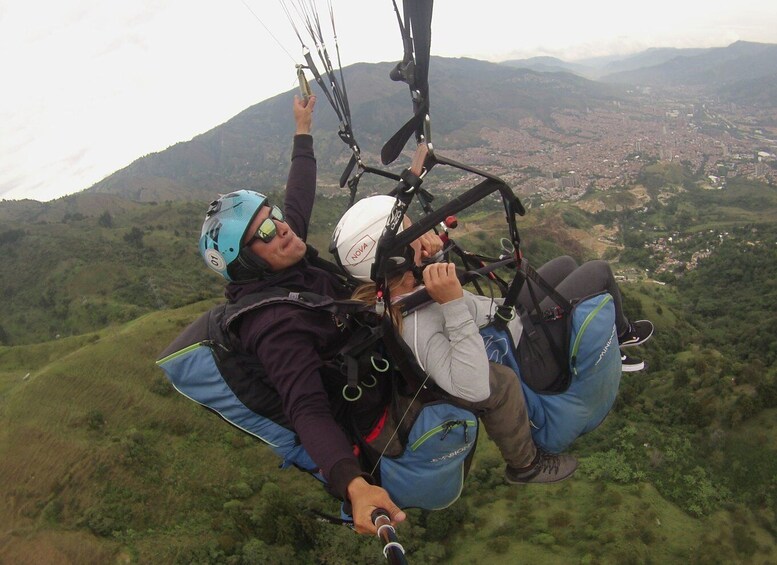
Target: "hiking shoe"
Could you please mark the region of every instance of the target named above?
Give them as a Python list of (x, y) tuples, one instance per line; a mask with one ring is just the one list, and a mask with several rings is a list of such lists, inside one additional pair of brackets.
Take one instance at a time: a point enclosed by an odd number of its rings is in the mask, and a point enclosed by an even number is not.
[(508, 483), (515, 484), (552, 483), (563, 481), (574, 473), (578, 465), (577, 459), (570, 455), (549, 453), (537, 447), (537, 454), (532, 464), (525, 468), (518, 468), (507, 466), (505, 472), (505, 479)]
[(643, 370), (645, 368), (645, 364), (643, 360), (626, 355), (621, 352), (622, 372), (634, 372)]
[(629, 324), (628, 330), (618, 338), (620, 347), (636, 346), (645, 343), (652, 335), (654, 331), (654, 325), (648, 320), (640, 320)]

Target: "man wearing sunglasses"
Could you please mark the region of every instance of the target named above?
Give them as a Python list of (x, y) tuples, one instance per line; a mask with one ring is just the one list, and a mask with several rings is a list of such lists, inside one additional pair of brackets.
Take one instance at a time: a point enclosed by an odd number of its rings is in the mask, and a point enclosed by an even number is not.
[[(329, 372), (324, 361), (332, 358), (347, 340), (348, 334), (330, 313), (281, 302), (249, 312), (240, 318), (238, 332), (242, 348), (259, 359), (273, 388), (279, 393), (284, 411), (305, 449), (318, 466), (334, 493), (350, 502), (356, 530), (361, 533), (376, 533), (369, 516), (376, 507), (386, 508), (395, 523), (404, 520), (405, 514), (393, 503), (385, 490), (368, 482), (371, 476), (362, 472), (352, 446), (334, 417), (354, 409), (343, 398), (343, 375)], [(291, 162), (284, 199), (284, 211), (270, 203), (264, 195), (244, 189), (225, 195), (211, 204), (202, 228), (200, 251), (207, 266), (227, 279), (226, 296), (231, 301), (275, 287), (300, 292), (305, 291), (336, 298), (350, 298), (350, 292), (335, 275), (316, 267), (308, 259), (306, 242), (315, 193), (316, 167), (311, 132), (312, 112), (316, 100), (314, 96), (306, 103), (295, 96), (294, 111), (296, 125)], [(362, 430), (372, 425), (386, 402), (374, 391), (374, 411), (367, 391), (354, 417)], [(442, 247), (439, 238), (424, 238), (425, 255), (432, 255)]]

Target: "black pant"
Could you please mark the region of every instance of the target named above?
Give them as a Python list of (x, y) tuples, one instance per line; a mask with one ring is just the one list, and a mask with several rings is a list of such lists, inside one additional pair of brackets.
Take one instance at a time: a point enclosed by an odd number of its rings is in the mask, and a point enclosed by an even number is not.
[[(549, 261), (537, 269), (538, 273), (563, 296), (569, 300), (579, 299), (606, 291), (612, 295), (615, 308), (615, 322), (618, 336), (627, 331), (629, 322), (623, 312), (621, 294), (609, 264), (602, 260), (588, 261), (579, 267), (573, 258), (568, 256), (561, 256)], [(535, 294), (540, 302), (540, 311), (554, 307), (556, 303), (540, 288), (534, 285)], [(526, 282), (518, 297), (518, 303), (528, 311), (533, 311), (534, 305), (526, 285), (532, 283)]]

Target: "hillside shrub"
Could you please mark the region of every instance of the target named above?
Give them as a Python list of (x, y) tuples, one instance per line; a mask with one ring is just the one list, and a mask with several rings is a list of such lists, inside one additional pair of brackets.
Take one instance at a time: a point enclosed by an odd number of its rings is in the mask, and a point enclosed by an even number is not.
[(611, 449), (610, 450), (590, 455), (585, 461), (584, 471), (587, 476), (593, 480), (599, 480), (610, 481), (623, 484), (629, 483), (644, 479), (644, 473), (635, 469), (627, 460), (625, 455), (622, 452)]
[(41, 519), (46, 523), (52, 525), (58, 524), (60, 522), (64, 508), (64, 504), (59, 499), (55, 499), (46, 504), (41, 513)]
[(123, 236), (124, 241), (133, 246), (139, 249), (143, 248), (143, 237), (144, 235), (142, 230), (135, 226), (128, 233)]
[(113, 219), (109, 211), (106, 210), (98, 219), (98, 225), (105, 228), (113, 228)]
[(489, 546), (492, 552), (501, 555), (505, 554), (508, 552), (510, 545), (510, 539), (505, 536), (499, 536), (494, 538), (490, 541)]
[(13, 229), (0, 232), (0, 245), (9, 245), (17, 243), (21, 238), (25, 236), (25, 231), (21, 229)]
[(297, 565), (300, 561), (293, 548), (289, 545), (273, 546), (267, 544), (261, 540), (252, 537), (243, 547), (240, 554), (239, 565), (263, 565), (271, 563), (275, 565)]
[(87, 509), (80, 520), (79, 525), (85, 526), (97, 536), (106, 537), (112, 537), (129, 528), (132, 522), (133, 514), (131, 507), (118, 501), (110, 501), (102, 500), (94, 506)]
[(98, 410), (93, 410), (88, 412), (85, 418), (87, 428), (92, 431), (101, 431), (105, 427), (106, 421), (104, 415)]
[(149, 386), (149, 391), (157, 395), (164, 397), (170, 396), (174, 391), (174, 389), (170, 382), (163, 376), (158, 376), (153, 379)]

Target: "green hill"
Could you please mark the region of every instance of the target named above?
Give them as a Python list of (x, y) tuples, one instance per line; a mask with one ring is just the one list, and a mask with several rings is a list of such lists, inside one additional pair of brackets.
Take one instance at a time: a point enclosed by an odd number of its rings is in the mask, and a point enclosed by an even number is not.
[(0, 344), (14, 344), (41, 341), (93, 331), (109, 324), (129, 321), (146, 312), (181, 305), (218, 293), (219, 281), (201, 269), (196, 245), (205, 203), (137, 204), (113, 198), (110, 202), (76, 212), (57, 210), (57, 204), (49, 205), (39, 212), (37, 220), (8, 219), (0, 230), (0, 248), (6, 259), (0, 267), (0, 276), (7, 311), (0, 322)]
[[(280, 471), (271, 452), (173, 391), (152, 362), (162, 346), (212, 302), (147, 315), (129, 323), (92, 334), (42, 344), (0, 349), (0, 490), (5, 503), (0, 506), (0, 561), (11, 563), (260, 563), (376, 563), (381, 560), (378, 542), (314, 520), (303, 511), (311, 507), (335, 515), (338, 505), (324, 494), (313, 479), (292, 470)], [(544, 488), (518, 488), (501, 484), (502, 464), (495, 448), (483, 435), (463, 498), (448, 510), (434, 513), (413, 512), (399, 533), (414, 563), (515, 562), (516, 554), (538, 563), (577, 562), (721, 562), (761, 563), (776, 559), (772, 515), (763, 504), (772, 500), (776, 459), (773, 448), (777, 410), (769, 409), (726, 428), (705, 429), (660, 416), (662, 404), (676, 404), (677, 385), (661, 371), (625, 377), (620, 402), (606, 424), (577, 443), (573, 450), (582, 460), (580, 474), (565, 484)], [(639, 288), (629, 295), (649, 309), (671, 300)], [(673, 314), (654, 317), (665, 335), (656, 337), (661, 347), (671, 339)], [(731, 455), (741, 466), (724, 465)], [(711, 449), (714, 456), (706, 462), (702, 452)]]
[[(217, 299), (220, 283), (202, 268), (194, 248), (202, 205), (166, 202), (112, 209), (109, 222), (101, 208), (53, 213), (20, 227), (6, 225), (1, 239), (11, 260), (4, 277), (30, 277), (16, 287), (3, 325), (25, 312), (31, 335), (45, 335), (42, 318), (59, 319), (69, 331), (57, 339), (0, 347), (0, 547), (2, 563), (376, 563), (382, 560), (378, 542), (314, 520), (305, 508), (336, 514), (339, 506), (311, 478), (292, 470), (280, 471), (271, 452), (173, 391), (154, 364), (155, 357), (180, 330)], [(777, 561), (777, 449), (777, 346), (773, 305), (777, 278), (775, 188), (736, 181), (719, 191), (704, 190), (678, 169), (646, 169), (647, 204), (623, 197), (613, 206), (613, 193), (587, 195), (602, 200), (597, 212), (562, 203), (532, 209), (520, 222), (526, 252), (535, 264), (565, 251), (584, 259), (598, 256), (581, 235), (617, 227), (607, 248), (620, 273), (641, 272), (640, 279), (622, 284), (626, 309), (633, 318), (648, 317), (656, 323), (658, 333), (640, 352), (650, 364), (647, 371), (624, 376), (618, 401), (604, 424), (572, 446), (582, 465), (575, 478), (558, 486), (519, 488), (502, 484), (502, 464), (495, 448), (483, 433), (463, 498), (448, 510), (431, 513), (414, 511), (399, 532), (413, 563), (514, 563), (517, 557), (539, 563), (577, 562), (766, 563)], [(496, 202), (462, 213), (453, 236), (470, 246), (494, 254), (503, 221)], [(344, 204), (342, 199), (321, 198), (315, 210), (313, 241), (322, 248)], [(681, 257), (683, 266), (657, 275), (667, 258)], [(107, 318), (87, 317), (91, 302), (102, 304)], [(50, 305), (40, 299), (40, 281), (50, 281)], [(165, 275), (155, 294), (144, 281)], [(709, 247), (712, 254), (693, 263), (693, 255)], [(32, 247), (41, 255), (20, 256), (17, 250)], [(652, 242), (662, 237), (673, 241), (660, 248)]]

